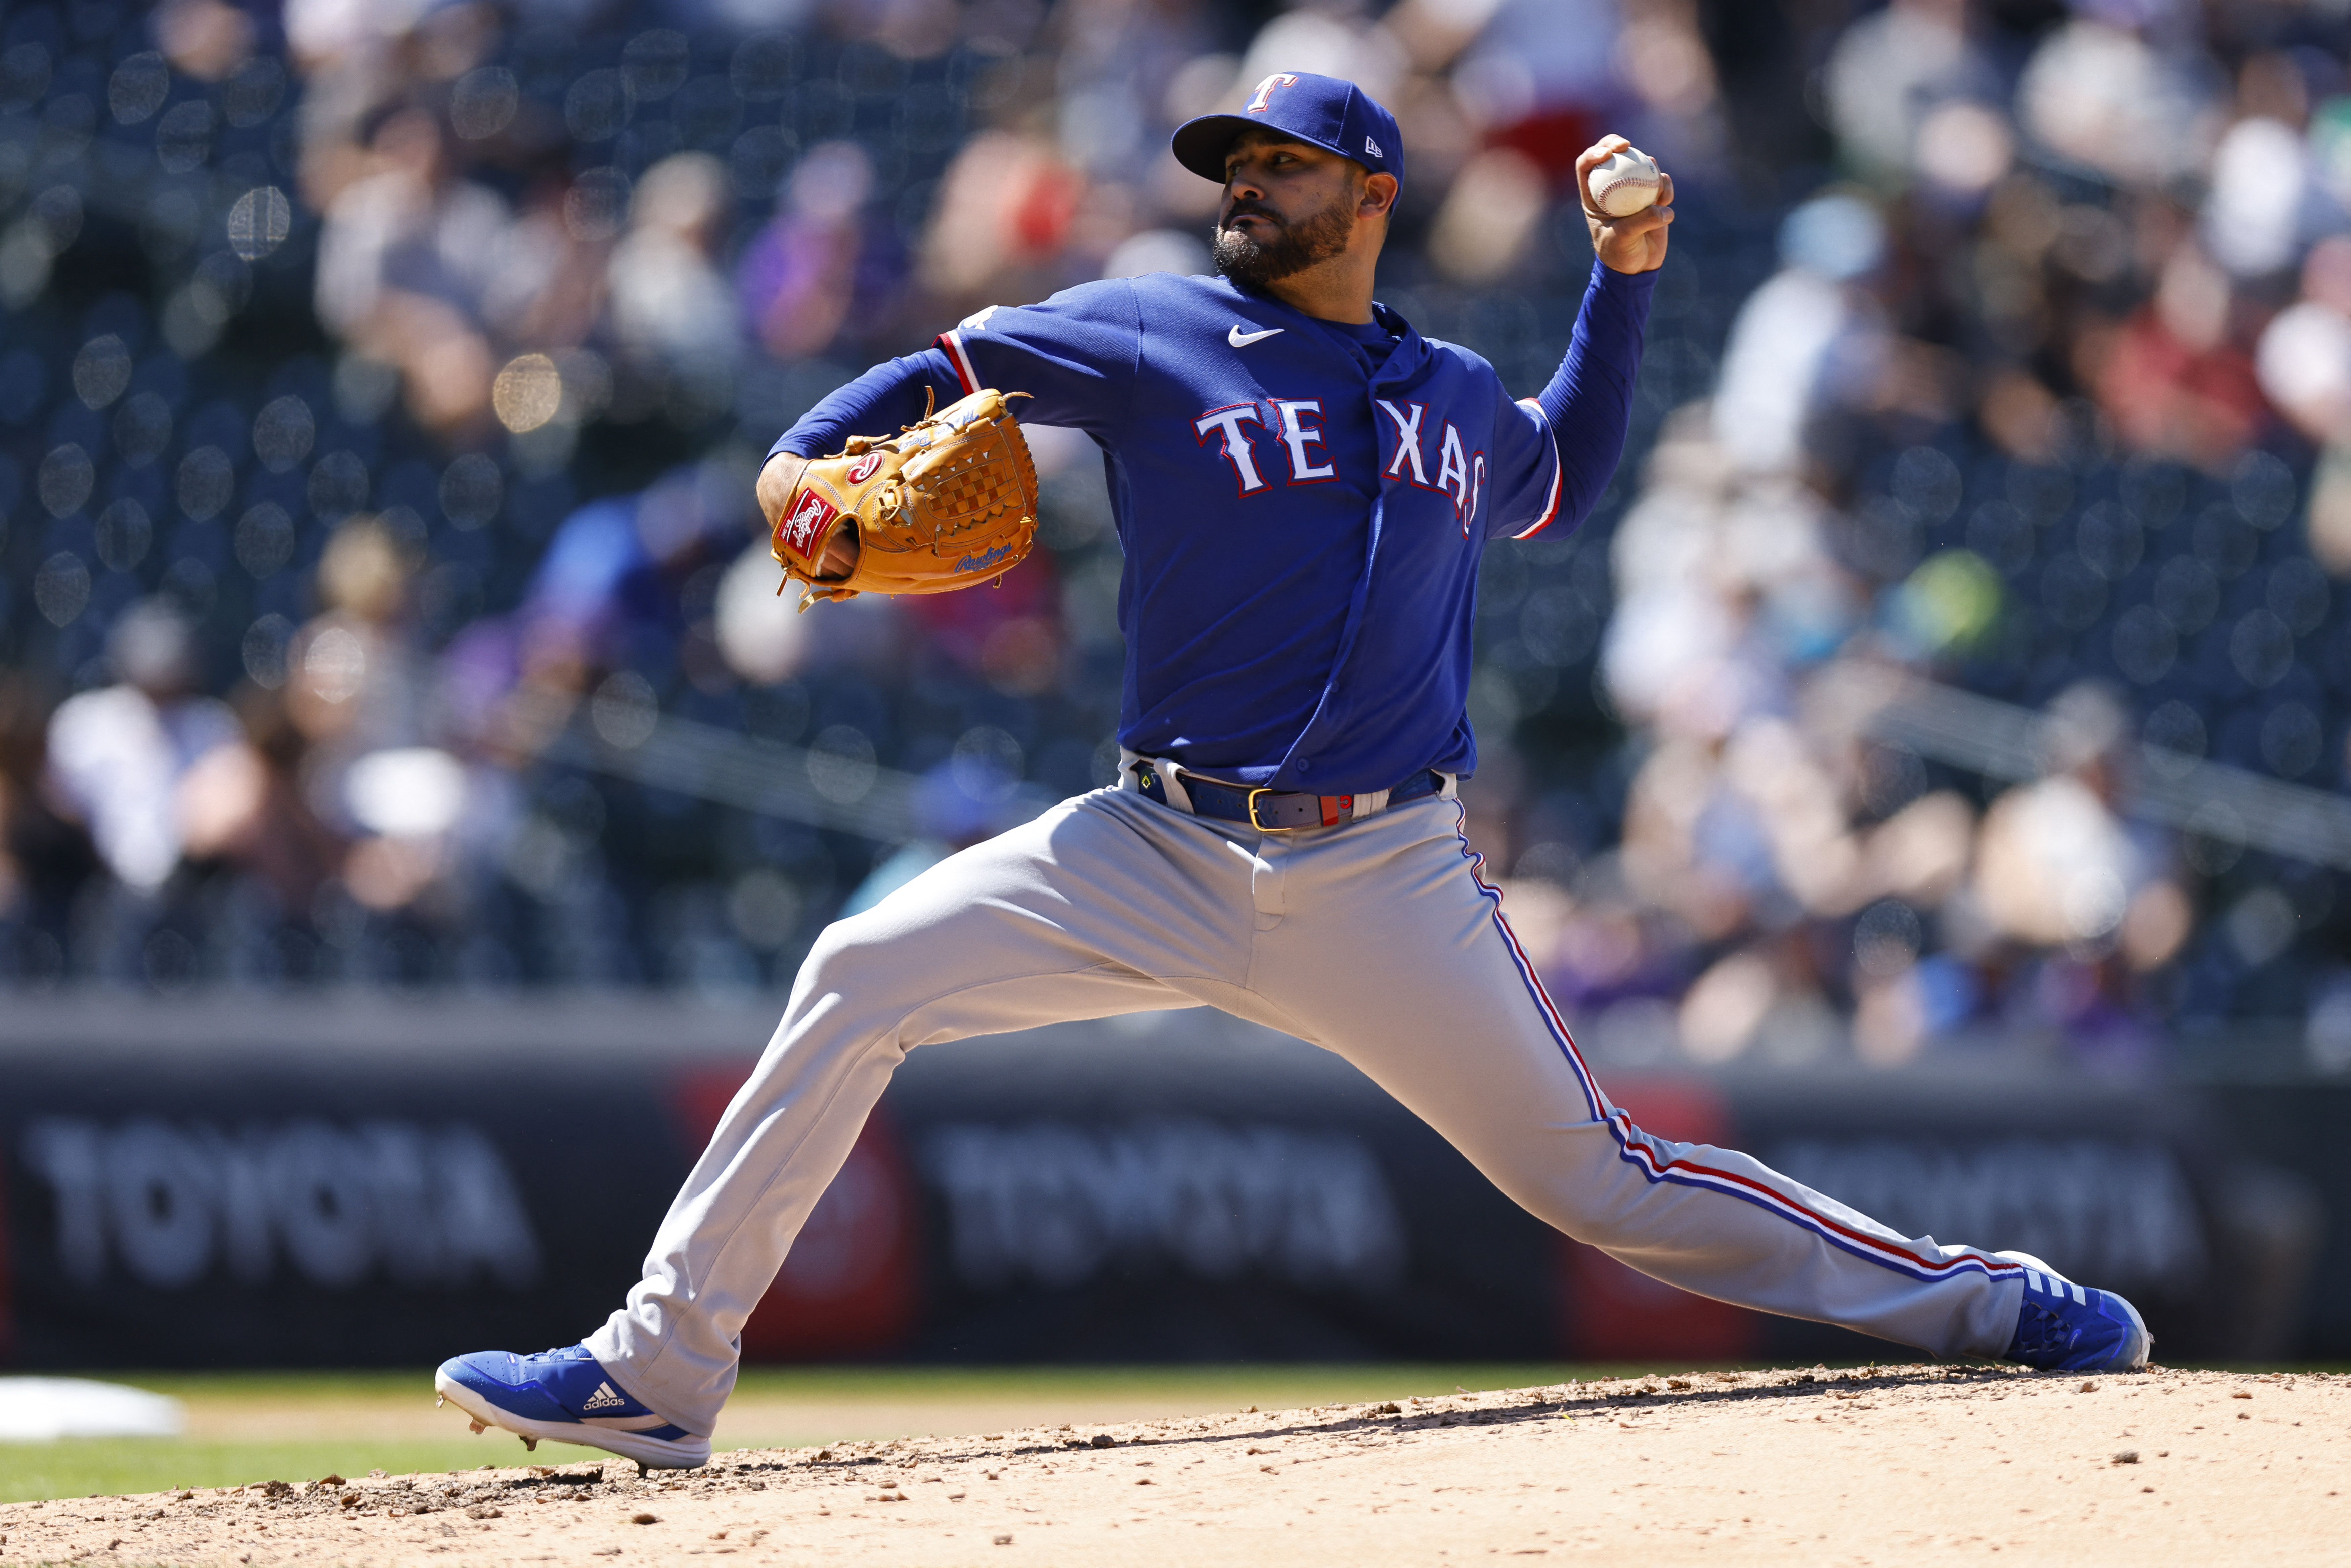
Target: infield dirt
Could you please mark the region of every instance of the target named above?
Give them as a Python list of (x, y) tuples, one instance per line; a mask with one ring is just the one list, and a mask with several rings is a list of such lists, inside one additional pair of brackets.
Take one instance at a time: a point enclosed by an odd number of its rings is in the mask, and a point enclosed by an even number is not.
[(1343, 1406), (721, 1455), (703, 1471), (638, 1476), (632, 1464), (549, 1444), (537, 1468), (302, 1482), (0, 1507), (0, 1563), (624, 1564), (733, 1555), (749, 1563), (977, 1565), (1460, 1563), (1503, 1556), (1618, 1554), (1739, 1563), (2317, 1564), (2344, 1562), (2351, 1503), (2351, 1378), (2164, 1371), (2099, 1378), (1949, 1366), (1691, 1375)]

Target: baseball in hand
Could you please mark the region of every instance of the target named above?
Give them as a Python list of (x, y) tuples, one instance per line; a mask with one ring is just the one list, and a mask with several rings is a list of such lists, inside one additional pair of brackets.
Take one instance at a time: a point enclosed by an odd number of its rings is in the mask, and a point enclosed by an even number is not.
[(1636, 149), (1625, 146), (1614, 153), (1590, 173), (1589, 184), (1592, 199), (1601, 213), (1611, 217), (1625, 217), (1645, 210), (1657, 200), (1661, 175), (1655, 161)]

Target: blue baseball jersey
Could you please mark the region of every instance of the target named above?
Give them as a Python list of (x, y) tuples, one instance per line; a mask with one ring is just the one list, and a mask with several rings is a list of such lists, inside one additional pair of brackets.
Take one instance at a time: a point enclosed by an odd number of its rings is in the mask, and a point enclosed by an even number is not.
[[(777, 446), (805, 455), (833, 449), (852, 428), (883, 428), (883, 410), (946, 370), (956, 395), (986, 387), (1028, 393), (1021, 420), (1081, 428), (1102, 448), (1111, 503), (1125, 556), (1118, 608), (1127, 649), (1118, 737), (1132, 750), (1235, 781), (1328, 794), (1388, 789), (1422, 768), (1474, 771), (1476, 743), (1466, 714), (1478, 567), (1489, 539), (1536, 535), (1562, 516), (1563, 468), (1546, 406), (1512, 401), (1491, 365), (1468, 350), (1422, 336), (1384, 305), (1369, 329), (1323, 321), (1222, 279), (1157, 275), (1081, 285), (1030, 307), (989, 307), (939, 337), (935, 350), (881, 369), (813, 410)], [(1600, 355), (1614, 427), (1591, 432), (1614, 468), (1650, 282), (1595, 269), (1593, 290), (1617, 289), (1612, 351)], [(1598, 494), (1585, 475), (1577, 513)], [(1589, 296), (1579, 344), (1594, 316)]]

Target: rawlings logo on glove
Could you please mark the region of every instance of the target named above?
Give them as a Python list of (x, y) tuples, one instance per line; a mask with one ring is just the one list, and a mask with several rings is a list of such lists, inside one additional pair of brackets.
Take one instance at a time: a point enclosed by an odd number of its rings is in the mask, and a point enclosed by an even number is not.
[[(892, 438), (851, 437), (843, 453), (810, 460), (771, 531), (772, 549), (787, 578), (804, 586), (803, 611), (818, 599), (847, 599), (861, 592), (922, 593), (948, 591), (1000, 577), (1027, 556), (1035, 540), (1038, 483), (1033, 462), (1004, 394), (986, 388), (955, 402)], [(855, 564), (844, 576), (820, 576), (829, 546), (842, 529), (852, 530), (857, 546)]]
[(788, 548), (805, 556), (816, 543), (831, 537), (832, 522), (840, 516), (839, 510), (816, 493), (803, 492), (782, 522), (778, 525), (777, 537), (779, 546)]

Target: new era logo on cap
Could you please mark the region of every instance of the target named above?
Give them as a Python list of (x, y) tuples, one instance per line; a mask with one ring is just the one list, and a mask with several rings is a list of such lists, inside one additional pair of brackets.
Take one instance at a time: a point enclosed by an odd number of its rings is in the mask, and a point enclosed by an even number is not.
[(1367, 136), (1364, 141), (1365, 152), (1371, 157), (1376, 159), (1383, 158), (1384, 154), (1377, 142), (1371, 138)]

